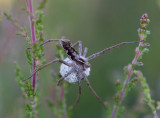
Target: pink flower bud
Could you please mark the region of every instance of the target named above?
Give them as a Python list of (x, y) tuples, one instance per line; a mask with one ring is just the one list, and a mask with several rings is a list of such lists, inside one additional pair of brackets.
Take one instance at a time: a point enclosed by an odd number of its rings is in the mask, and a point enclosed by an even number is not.
[(25, 36), (26, 36), (26, 32), (22, 32), (22, 35)]
[(146, 13), (142, 15), (142, 17), (147, 18), (148, 16), (148, 14)]
[(33, 42), (29, 42), (30, 45), (33, 45)]
[(141, 36), (140, 34), (140, 38), (142, 41), (145, 37), (145, 35), (143, 33)]
[(141, 29), (140, 28), (136, 31), (139, 33), (140, 33)]
[(146, 23), (147, 21), (147, 19), (143, 19), (143, 22)]
[(142, 29), (146, 29), (146, 24), (143, 24)]
[(36, 64), (40, 64), (40, 61), (36, 61)]
[(29, 38), (27, 35), (26, 37), (27, 41)]

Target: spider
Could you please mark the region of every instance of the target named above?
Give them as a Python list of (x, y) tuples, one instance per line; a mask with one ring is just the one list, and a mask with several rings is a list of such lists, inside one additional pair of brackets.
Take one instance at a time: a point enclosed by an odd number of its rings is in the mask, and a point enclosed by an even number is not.
[[(116, 48), (123, 45), (128, 44), (134, 43), (138, 43), (141, 41), (129, 42), (123, 42), (110, 47), (103, 50), (99, 52), (93, 54), (88, 57), (86, 57), (86, 55), (88, 50), (89, 49), (85, 47), (83, 53), (82, 52), (82, 43), (83, 42), (79, 41), (74, 44), (71, 43), (70, 40), (64, 39), (50, 39), (39, 45), (41, 46), (49, 42), (55, 41), (59, 41), (59, 42), (61, 46), (64, 50), (66, 54), (67, 58), (63, 60), (59, 59), (57, 59), (53, 60), (37, 69), (35, 70), (37, 71), (33, 72), (31, 76), (24, 80), (25, 81), (29, 79), (35, 74), (42, 69), (46, 67), (51, 64), (58, 62), (62, 63), (60, 67), (60, 74), (63, 76), (58, 80), (57, 85), (60, 85), (61, 81), (63, 81), (64, 80), (70, 82), (68, 83), (73, 83), (78, 82), (79, 91), (77, 99), (73, 106), (75, 106), (79, 102), (81, 94), (81, 80), (83, 79), (86, 83), (91, 92), (93, 93), (95, 97), (99, 100), (101, 104), (105, 107), (105, 105), (101, 99), (97, 94), (93, 88), (92, 87), (90, 83), (87, 78), (89, 76), (90, 72), (90, 64), (91, 63), (87, 62), (97, 57), (114, 48)], [(77, 45), (79, 45), (78, 52), (77, 52), (74, 47)]]

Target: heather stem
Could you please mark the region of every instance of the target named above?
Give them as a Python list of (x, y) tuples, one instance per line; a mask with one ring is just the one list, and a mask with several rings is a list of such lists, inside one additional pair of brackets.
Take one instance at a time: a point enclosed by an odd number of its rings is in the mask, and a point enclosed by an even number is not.
[[(140, 50), (137, 50), (136, 53), (136, 55), (134, 59), (133, 60), (131, 65), (129, 65), (127, 78), (124, 83), (124, 85), (120, 94), (119, 103), (118, 101), (119, 105), (120, 105), (125, 95), (126, 89), (127, 84), (128, 84), (133, 73), (133, 65), (135, 65), (138, 59), (138, 58), (141, 54)], [(113, 113), (112, 114), (112, 118), (116, 118), (115, 117), (117, 113), (118, 109), (119, 106), (116, 106), (114, 109)], [(140, 42), (139, 45), (139, 47), (143, 45), (143, 42)]]
[[(60, 98), (63, 104), (63, 107), (65, 107), (65, 103), (64, 94), (64, 88), (65, 87), (61, 86), (60, 91)], [(64, 111), (63, 118), (67, 118), (66, 113), (66, 111)], [(64, 108), (64, 110), (65, 110), (65, 109)]]
[[(137, 63), (138, 57), (142, 54), (140, 50), (139, 51), (139, 47), (143, 46), (143, 42), (141, 42), (140, 41), (139, 46), (138, 48), (137, 46), (136, 55), (132, 62), (132, 65), (129, 66), (132, 66), (128, 69), (128, 73), (127, 78), (124, 84), (124, 86), (120, 95), (119, 102), (120, 105), (122, 101), (122, 99), (124, 96), (126, 89), (126, 85), (128, 84), (133, 73), (133, 65), (135, 65)], [(142, 40), (143, 40), (143, 39), (142, 38)]]
[(158, 115), (156, 114), (155, 113), (154, 118), (158, 118)]
[[(28, 0), (28, 7), (29, 13), (32, 15), (29, 15), (30, 27), (31, 34), (32, 38), (32, 45), (34, 45), (36, 40), (35, 28), (33, 18), (34, 16), (33, 5), (32, 1), (33, 2), (32, 0)], [(37, 91), (36, 90), (36, 73), (32, 75), (34, 76), (32, 78), (32, 82), (33, 92)], [(35, 73), (34, 72), (36, 68), (36, 63), (35, 59), (32, 59), (32, 73)], [(35, 105), (36, 99), (34, 96), (34, 99), (32, 103), (32, 108), (35, 109)], [(38, 111), (34, 110), (34, 114), (35, 118), (37, 118), (37, 112)], [(32, 53), (33, 58), (34, 56), (34, 54)]]
[(64, 101), (64, 88), (63, 85), (60, 89), (60, 97), (61, 101), (65, 102)]
[[(127, 68), (127, 77), (125, 81), (121, 92), (118, 100), (118, 104), (114, 107), (114, 109), (112, 113), (112, 117), (110, 118), (115, 118), (117, 114), (119, 107), (121, 104), (127, 90), (125, 89), (127, 89), (127, 85), (129, 84), (132, 74), (133, 76), (134, 67), (137, 63), (139, 58), (141, 57), (143, 53), (141, 49), (144, 45), (143, 43), (144, 39), (145, 41), (148, 34), (147, 29), (146, 31), (146, 26), (149, 22), (148, 16), (147, 14), (143, 14), (141, 19), (140, 20), (141, 22), (140, 23), (142, 26), (143, 24), (142, 29), (139, 29), (138, 32), (140, 38), (140, 42), (138, 47), (137, 47), (135, 52), (136, 54), (132, 62), (132, 64), (129, 64)], [(143, 25), (144, 23), (146, 25)]]
[[(33, 46), (36, 40), (35, 28), (33, 20), (34, 13), (33, 9), (33, 5), (32, 0), (28, 0), (28, 6), (29, 4), (28, 9), (31, 15), (29, 16), (30, 26), (31, 33), (32, 37), (32, 44)], [(34, 90), (35, 93), (36, 87), (36, 74), (34, 74), (32, 80), (32, 86)], [(32, 67), (32, 73), (35, 71), (36, 67), (36, 62), (33, 58)]]

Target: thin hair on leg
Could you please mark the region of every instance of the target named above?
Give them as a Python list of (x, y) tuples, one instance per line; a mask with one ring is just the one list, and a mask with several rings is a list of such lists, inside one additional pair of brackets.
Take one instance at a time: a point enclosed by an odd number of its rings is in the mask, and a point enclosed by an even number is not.
[(78, 45), (80, 41), (75, 42), (73, 45), (72, 43), (72, 47), (74, 47)]
[(83, 42), (79, 41), (79, 54), (81, 57), (82, 53), (82, 43)]
[(81, 57), (82, 53), (82, 42), (80, 41), (78, 41), (71, 46), (74, 47), (78, 45), (79, 49), (79, 54)]
[(96, 95), (96, 97), (104, 107), (105, 109), (106, 107), (104, 103), (94, 90), (90, 84), (90, 83), (87, 78), (88, 77), (84, 77), (85, 82), (86, 82), (88, 87), (93, 94), (95, 97)]
[(86, 55), (88, 50), (89, 49), (85, 47), (84, 49), (83, 56), (84, 58)]
[(56, 41), (62, 40), (60, 39), (50, 39), (46, 41), (39, 45), (41, 46), (49, 42)]
[(73, 108), (79, 103), (81, 94), (82, 93), (81, 90), (81, 79), (78, 79), (78, 85), (79, 89), (78, 96), (74, 104), (73, 103)]
[(90, 55), (92, 56), (87, 57), (87, 59), (88, 61), (97, 57), (97, 56), (101, 56), (100, 55), (105, 53), (106, 52), (110, 50), (118, 47), (126, 44), (130, 44), (142, 42), (143, 40), (139, 41), (129, 42), (123, 42), (110, 47), (103, 50), (97, 53)]
[(62, 81), (73, 72), (73, 69), (70, 70), (70, 71), (58, 80), (57, 85), (60, 85), (61, 80)]
[(51, 64), (58, 62), (60, 62), (68, 66), (70, 66), (72, 65), (64, 61), (59, 59), (54, 59), (56, 60), (53, 60), (46, 64), (40, 67), (33, 72), (31, 76), (30, 76), (24, 80), (23, 81), (29, 80), (31, 77), (39, 71), (48, 66)]

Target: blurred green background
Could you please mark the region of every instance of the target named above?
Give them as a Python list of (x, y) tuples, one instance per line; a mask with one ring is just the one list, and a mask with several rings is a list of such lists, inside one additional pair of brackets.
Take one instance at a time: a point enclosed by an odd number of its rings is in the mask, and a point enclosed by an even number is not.
[[(65, 36), (73, 42), (80, 40), (83, 42), (83, 46), (89, 48), (88, 55), (92, 54), (105, 48), (124, 41), (135, 41), (139, 40), (137, 33), (137, 29), (140, 27), (139, 20), (143, 13), (148, 13), (149, 17), (151, 21), (148, 29), (152, 32), (147, 41), (151, 44), (149, 53), (143, 57), (144, 66), (139, 68), (143, 73), (147, 80), (150, 86), (152, 96), (156, 101), (160, 101), (160, 52), (160, 0), (48, 0), (45, 11), (44, 26), (46, 39), (51, 38), (60, 38), (61, 36)], [(26, 78), (30, 75), (29, 68), (25, 55), (26, 43), (25, 39), (16, 35), (17, 29), (8, 21), (2, 17), (0, 25), (0, 118), (23, 118), (23, 100), (21, 91), (17, 85), (15, 79), (14, 66), (13, 62), (15, 61), (20, 65)], [(113, 83), (118, 79), (123, 79), (124, 76), (123, 71), (124, 66), (131, 62), (135, 54), (134, 51), (137, 44), (133, 44), (131, 45), (127, 45), (111, 51), (95, 59), (90, 62), (92, 66), (91, 71), (91, 75), (88, 77), (92, 86), (101, 98), (111, 104), (113, 108), (113, 97), (116, 92), (116, 89)], [(82, 96), (80, 102), (74, 110), (72, 118), (105, 118), (105, 112), (102, 106), (92, 94), (86, 86), (84, 82), (82, 82)], [(50, 74), (50, 70), (57, 66), (56, 64), (41, 71), (39, 82), (40, 100), (40, 105), (39, 118), (53, 118), (54, 116), (50, 109), (48, 107), (46, 101), (47, 98), (56, 99), (55, 92), (55, 86), (53, 83), (53, 79)], [(142, 95), (140, 86), (137, 84), (136, 88), (134, 88), (123, 102), (123, 105), (127, 108), (121, 118), (152, 118), (152, 113), (142, 100)], [(6, 10), (12, 13), (14, 17), (18, 19), (23, 26), (29, 27), (27, 14), (22, 9), (25, 5), (24, 0), (0, 0), (0, 10)], [(77, 84), (73, 84), (69, 90), (67, 98), (67, 104), (71, 105), (76, 98), (78, 93)], [(54, 59), (56, 54), (55, 44), (46, 45), (46, 55), (47, 61)], [(40, 0), (35, 1), (39, 2)]]

